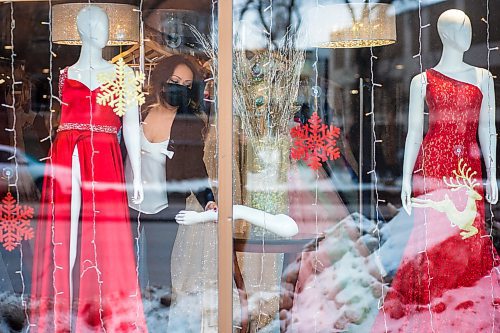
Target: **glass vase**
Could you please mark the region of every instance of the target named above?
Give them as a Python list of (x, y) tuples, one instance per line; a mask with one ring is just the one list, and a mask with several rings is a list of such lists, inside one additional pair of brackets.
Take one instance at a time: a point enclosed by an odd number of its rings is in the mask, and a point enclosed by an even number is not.
[[(290, 152), (290, 141), (288, 136), (280, 139), (268, 138), (260, 139), (249, 143), (246, 157), (247, 167), (247, 181), (246, 188), (247, 190), (245, 204), (249, 206), (266, 212), (272, 214), (288, 214), (288, 194), (287, 181), (290, 164), (289, 156)], [(251, 225), (250, 238), (279, 238), (281, 237), (260, 227)]]

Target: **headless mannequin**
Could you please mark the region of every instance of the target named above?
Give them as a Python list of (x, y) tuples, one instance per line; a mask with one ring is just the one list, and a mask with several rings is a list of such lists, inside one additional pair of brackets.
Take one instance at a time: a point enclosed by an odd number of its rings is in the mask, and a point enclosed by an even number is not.
[[(233, 218), (236, 220), (243, 219), (254, 225), (261, 227), (283, 237), (290, 237), (295, 236), (298, 232), (298, 227), (295, 221), (289, 216), (282, 214), (273, 215), (260, 210), (241, 205), (233, 205)], [(218, 214), (216, 210), (210, 210), (203, 212), (187, 211), (183, 210), (178, 213), (175, 218), (179, 224), (187, 225), (191, 225), (200, 223), (217, 221), (218, 217)]]
[[(100, 7), (90, 5), (82, 9), (77, 16), (77, 27), (82, 43), (80, 56), (77, 62), (68, 69), (68, 78), (79, 81), (91, 90), (97, 89), (100, 85), (97, 79), (99, 73), (114, 71), (114, 65), (108, 62), (102, 58), (102, 50), (106, 45), (108, 40), (109, 22), (107, 15)], [(140, 167), (139, 115), (137, 105), (129, 106), (123, 118), (123, 135), (134, 175), (133, 186), (134, 190), (133, 199), (138, 204), (142, 202), (143, 196)], [(69, 275), (71, 298), (73, 298), (73, 289), (72, 274), (76, 258), (78, 246), (78, 235), (81, 201), (81, 181), (80, 164), (76, 145), (72, 157), (72, 182), (71, 205), (70, 263)]]
[[(483, 94), (478, 130), (479, 141), (487, 172), (486, 193), (485, 199), (493, 205), (498, 201), (498, 190), (496, 178), (496, 139), (494, 86), (492, 74), (488, 70), (472, 66), (463, 62), (463, 53), (470, 48), (472, 36), (472, 29), (470, 20), (466, 14), (459, 10), (453, 9), (443, 12), (438, 20), (437, 27), (443, 46), (441, 59), (434, 69), (442, 74), (457, 80), (478, 86)], [(408, 134), (406, 139), (403, 170), (403, 180), (401, 198), (404, 209), (411, 215), (412, 176), (414, 167), (423, 139), (424, 117), (424, 107), (427, 81), (425, 72), (417, 75), (412, 79), (410, 87), (409, 118)]]

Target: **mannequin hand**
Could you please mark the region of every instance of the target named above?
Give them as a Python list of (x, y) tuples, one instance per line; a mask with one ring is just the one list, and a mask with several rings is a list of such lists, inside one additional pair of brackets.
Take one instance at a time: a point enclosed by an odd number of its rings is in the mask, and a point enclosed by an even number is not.
[(403, 183), (401, 193), (401, 197), (402, 205), (405, 210), (408, 214), (409, 215), (411, 215), (411, 209), (412, 205), (411, 200), (411, 193), (412, 191), (411, 186), (411, 182), (409, 181), (403, 181)]
[(492, 204), (496, 204), (498, 201), (498, 186), (496, 180), (492, 180), (488, 178), (486, 184), (486, 195), (485, 197), (488, 202)]
[(218, 216), (216, 210), (211, 210), (204, 212), (200, 212), (181, 210), (175, 217), (176, 223), (184, 225), (192, 225), (201, 223), (206, 222), (216, 221)]
[(144, 198), (144, 193), (143, 188), (142, 181), (139, 177), (139, 179), (136, 177), (133, 182), (133, 196), (132, 200), (134, 204), (141, 204)]

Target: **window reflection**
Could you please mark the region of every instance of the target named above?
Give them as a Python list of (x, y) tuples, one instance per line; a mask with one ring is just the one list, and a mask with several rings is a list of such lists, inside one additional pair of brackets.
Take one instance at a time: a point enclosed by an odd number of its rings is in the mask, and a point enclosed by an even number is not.
[[(500, 326), (498, 276), (499, 225), (496, 219), (497, 204), (488, 205), (486, 186), (494, 182), (487, 156), (481, 139), (496, 119), (478, 117), (487, 99), (493, 113), (497, 94), (489, 95), (482, 82), (488, 73), (475, 77), (466, 71), (430, 70), (441, 60), (442, 42), (436, 26), (441, 14), (452, 7), (465, 12), (472, 26), (471, 43), (463, 62), (492, 72), (490, 88), (496, 88), (497, 62), (494, 48), (499, 37), (498, 10), (488, 1), (384, 1), (396, 6), (397, 44), (377, 48), (313, 49), (306, 41), (323, 36), (333, 22), (328, 7), (340, 1), (318, 2), (321, 20), (306, 16), (317, 4), (305, 1), (234, 1), (235, 61), (247, 62), (233, 71), (242, 90), (235, 89), (233, 153), (234, 253), (233, 317), (234, 331), (291, 332), (373, 332), (488, 331)], [(61, 70), (78, 62), (80, 47), (53, 44), (50, 57), (48, 21), (48, 2), (5, 3), (0, 6), (0, 105), (0, 160), (0, 201), (10, 193), (20, 206), (33, 207), (33, 237), (14, 242), (14, 250), (0, 246), (0, 331), (22, 331), (29, 324), (52, 325), (57, 314), (70, 332), (82, 327), (91, 332), (120, 323), (152, 332), (217, 332), (217, 293), (217, 276), (217, 131), (217, 80), (217, 62), (213, 57), (217, 6), (211, 1), (143, 2), (144, 53), (138, 45), (104, 47), (103, 58), (115, 64), (121, 57), (132, 71), (144, 69), (146, 102), (141, 108), (137, 138), (142, 158), (140, 176), (145, 199), (139, 204), (133, 200), (137, 186), (122, 119), (115, 122), (113, 133), (95, 131), (93, 139), (84, 136), (75, 141), (93, 143), (97, 148), (97, 183), (90, 176), (79, 179), (80, 194), (97, 193), (97, 200), (84, 195), (71, 242), (71, 201), (54, 203), (58, 222), (52, 230), (51, 210), (41, 208), (52, 201), (44, 193), (74, 199), (73, 149), (61, 163), (56, 152), (50, 169), (48, 157), (56, 139), (86, 130), (66, 127), (65, 108), (54, 96), (70, 102), (57, 88)], [(341, 157), (318, 162), (315, 170), (308, 159), (292, 158), (290, 129), (310, 127), (315, 112), (322, 123), (340, 128), (335, 141)], [(415, 129), (415, 121), (409, 121), (411, 80), (422, 72), (425, 76), (423, 143), (415, 149), (416, 168), (411, 168), (410, 216), (401, 206), (407, 134)], [(96, 236), (100, 272), (113, 271), (113, 278), (104, 277), (104, 294), (99, 294), (97, 270), (93, 270), (93, 215), (99, 220)], [(84, 82), (71, 75), (61, 81), (82, 94), (71, 101), (82, 110), (81, 97), (88, 93)], [(53, 271), (64, 281), (61, 311), (54, 311)], [(53, 247), (61, 241), (76, 244), (74, 252), (67, 243), (56, 253), (62, 268), (54, 268)], [(248, 133), (250, 124), (257, 124), (267, 140), (257, 140)], [(249, 121), (240, 115), (236, 101), (251, 101), (242, 108), (252, 116)], [(76, 160), (86, 169), (91, 147)], [(295, 73), (283, 75), (293, 62), (303, 56)], [(279, 132), (271, 121), (286, 114)], [(72, 276), (68, 271), (71, 255), (76, 263)], [(11, 7), (16, 22), (11, 41)], [(108, 293), (107, 284), (126, 292)], [(84, 277), (94, 286), (86, 291)], [(277, 52), (288, 44), (290, 53)], [(90, 175), (91, 166), (79, 174)], [(139, 7), (141, 1), (126, 2)], [(7, 214), (2, 201), (2, 218)], [(460, 29), (459, 38), (468, 35)]]

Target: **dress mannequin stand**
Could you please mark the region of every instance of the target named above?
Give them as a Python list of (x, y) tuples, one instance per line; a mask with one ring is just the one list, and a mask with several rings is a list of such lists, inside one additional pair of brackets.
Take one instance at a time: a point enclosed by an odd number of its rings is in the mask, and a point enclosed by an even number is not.
[[(410, 87), (409, 122), (405, 149), (401, 198), (404, 209), (415, 220), (400, 263), (384, 301), (383, 307), (375, 321), (372, 332), (460, 332), (464, 331), (493, 332), (499, 323), (495, 301), (500, 295), (500, 280), (498, 255), (486, 230), (484, 200), (492, 204), (497, 203), (495, 106), (493, 76), (485, 69), (472, 66), (463, 62), (463, 54), (470, 48), (472, 35), (471, 22), (464, 12), (454, 9), (443, 12), (438, 20), (437, 27), (443, 46), (441, 59), (435, 67), (414, 77)], [(423, 138), (425, 103), (428, 107), (429, 130)], [(481, 156), (483, 156), (487, 171), (485, 189), (481, 172)], [(460, 318), (457, 322), (457, 310)]]
[[(109, 22), (107, 15), (98, 7), (90, 6), (80, 12), (77, 19), (77, 27), (82, 43), (80, 56), (77, 62), (68, 68), (68, 78), (83, 83), (92, 91), (98, 88), (100, 84), (97, 78), (98, 74), (114, 71), (114, 65), (102, 58), (102, 50), (106, 45), (108, 40)], [(140, 168), (139, 118), (137, 105), (131, 105), (123, 117), (123, 126), (124, 138), (134, 175), (134, 202), (141, 203), (143, 195)], [(72, 160), (72, 182), (71, 205), (70, 269), (69, 273), (71, 277), (76, 258), (78, 241), (78, 229), (81, 206), (81, 178), (80, 165), (77, 146), (75, 147)], [(70, 277), (70, 285), (72, 280)]]
[[(109, 22), (106, 13), (99, 7), (90, 5), (83, 8), (77, 16), (77, 27), (82, 43), (80, 58), (75, 64), (64, 69), (60, 76), (61, 122), (55, 139), (52, 144), (43, 187), (39, 221), (37, 225), (34, 257), (30, 319), (31, 332), (147, 332), (138, 282), (125, 187), (122, 161), (117, 134), (121, 126), (133, 172), (133, 199), (139, 203), (143, 197), (140, 168), (139, 118), (137, 106), (128, 107), (122, 122), (111, 106), (98, 105), (97, 98), (101, 86), (96, 77), (102, 73), (115, 73), (115, 66), (102, 59), (102, 49), (107, 45)], [(71, 182), (71, 192), (59, 185)], [(71, 170), (71, 181), (61, 170)]]

